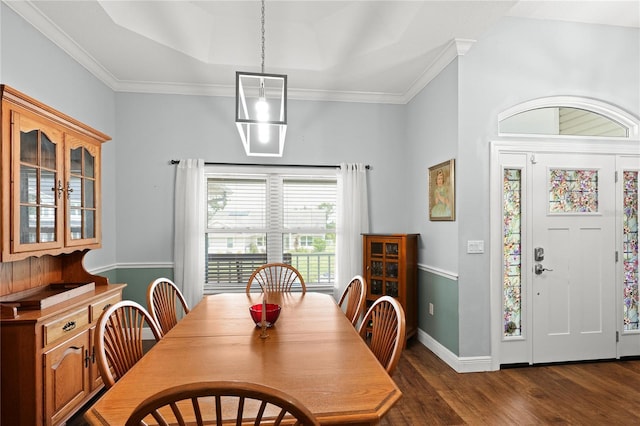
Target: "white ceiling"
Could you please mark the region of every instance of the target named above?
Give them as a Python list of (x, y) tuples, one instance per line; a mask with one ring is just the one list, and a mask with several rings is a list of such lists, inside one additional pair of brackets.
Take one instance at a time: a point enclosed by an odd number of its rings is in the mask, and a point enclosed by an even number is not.
[[(610, 1), (507, 1), (416, 1), (266, 0), (265, 73), (288, 74), (289, 98), (373, 102), (406, 103), (458, 54), (464, 54), (483, 33), (504, 16), (552, 19), (640, 28), (640, 0)], [(235, 71), (261, 71), (260, 1), (95, 1), (3, 1), (114, 90), (121, 91), (197, 94), (234, 96)]]

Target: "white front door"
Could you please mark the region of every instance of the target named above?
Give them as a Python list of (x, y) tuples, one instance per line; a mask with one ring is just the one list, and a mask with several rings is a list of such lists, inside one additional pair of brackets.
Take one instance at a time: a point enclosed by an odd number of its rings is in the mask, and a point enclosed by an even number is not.
[(531, 240), (534, 251), (532, 255), (532, 354), (534, 363), (613, 358), (616, 356), (616, 344), (615, 205), (615, 159), (613, 155), (589, 154), (555, 154), (537, 154), (533, 155), (532, 216)]

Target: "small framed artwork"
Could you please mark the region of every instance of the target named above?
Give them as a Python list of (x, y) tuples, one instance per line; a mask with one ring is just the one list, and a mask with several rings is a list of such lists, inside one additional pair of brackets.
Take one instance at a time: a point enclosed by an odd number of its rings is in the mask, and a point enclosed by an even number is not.
[(455, 160), (451, 159), (431, 167), (429, 167), (428, 176), (429, 220), (434, 221), (455, 221)]

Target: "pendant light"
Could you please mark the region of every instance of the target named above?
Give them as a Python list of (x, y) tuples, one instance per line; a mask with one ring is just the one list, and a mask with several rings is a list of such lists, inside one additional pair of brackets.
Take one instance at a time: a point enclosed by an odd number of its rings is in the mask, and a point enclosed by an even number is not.
[(287, 76), (279, 74), (268, 74), (264, 73), (265, 53), (265, 0), (262, 0), (261, 17), (261, 73), (236, 71), (236, 124), (247, 156), (264, 156), (281, 157), (283, 153), (287, 122)]

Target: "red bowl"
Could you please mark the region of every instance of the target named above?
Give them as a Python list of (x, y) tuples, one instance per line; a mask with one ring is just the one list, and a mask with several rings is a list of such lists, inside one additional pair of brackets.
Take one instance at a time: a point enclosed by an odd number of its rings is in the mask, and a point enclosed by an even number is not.
[[(277, 320), (280, 314), (281, 310), (281, 306), (277, 304), (266, 303), (266, 318), (267, 328), (273, 326)], [(262, 304), (256, 304), (249, 308), (251, 316), (253, 320), (256, 324), (256, 326), (261, 327), (262, 317)]]

